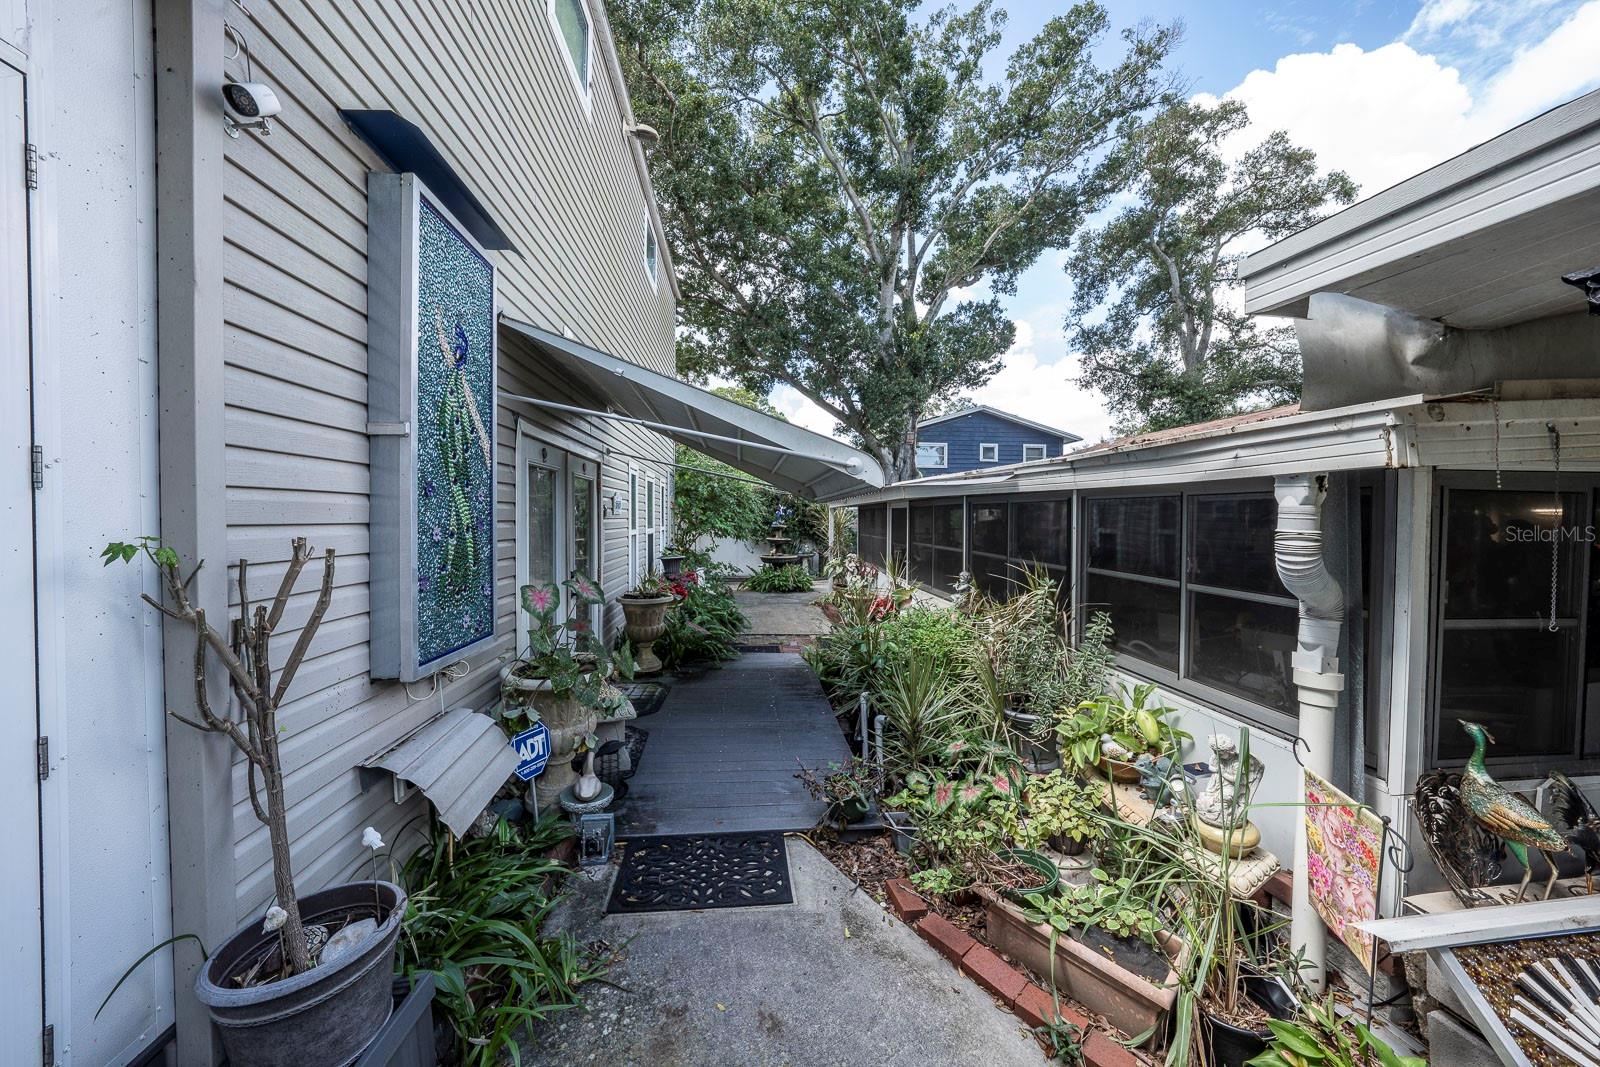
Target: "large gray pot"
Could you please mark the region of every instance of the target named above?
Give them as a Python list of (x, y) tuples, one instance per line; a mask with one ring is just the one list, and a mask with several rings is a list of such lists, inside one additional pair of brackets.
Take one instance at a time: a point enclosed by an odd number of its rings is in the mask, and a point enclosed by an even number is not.
[(252, 922), (223, 944), (198, 972), (195, 996), (206, 1005), (219, 1032), (231, 1067), (340, 1067), (353, 1062), (385, 1023), (393, 1010), (392, 987), (395, 951), (407, 900), (405, 892), (392, 883), (365, 881), (344, 884), (300, 898), (303, 924), (337, 924), (344, 919), (383, 918), (376, 932), (354, 950), (337, 960), (288, 979), (252, 988), (234, 988), (231, 977), (245, 969), (276, 943), (278, 933), (263, 933), (259, 919)]

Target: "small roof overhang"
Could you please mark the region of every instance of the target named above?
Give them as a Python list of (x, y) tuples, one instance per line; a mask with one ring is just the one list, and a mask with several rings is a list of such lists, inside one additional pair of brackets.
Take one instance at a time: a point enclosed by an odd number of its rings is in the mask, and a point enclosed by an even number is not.
[(1600, 266), (1600, 93), (1599, 89), (1546, 112), (1454, 158), (1373, 195), (1332, 216), (1246, 257), (1242, 267), (1247, 313), (1306, 318), (1311, 295), (1321, 292), (1341, 293), (1463, 329), (1488, 329), (1584, 310), (1584, 292), (1562, 281), (1563, 274)]
[(385, 770), (417, 787), (433, 805), (439, 818), (455, 836), (462, 838), (516, 768), (518, 759), (504, 732), (489, 716), (466, 708), (456, 708), (435, 717), (386, 750), (365, 761), (361, 766)]
[(343, 108), (338, 112), (354, 132), (396, 172), (415, 174), (484, 249), (517, 251), (512, 241), (463, 179), (420, 127), (390, 109), (361, 109)]
[(502, 401), (638, 423), (726, 464), (798, 496), (824, 501), (881, 487), (886, 481), (882, 468), (874, 458), (839, 441), (747, 407), (690, 384), (524, 322), (502, 317), (501, 323), (528, 338), (543, 358), (587, 388), (609, 410), (591, 410), (501, 391)]

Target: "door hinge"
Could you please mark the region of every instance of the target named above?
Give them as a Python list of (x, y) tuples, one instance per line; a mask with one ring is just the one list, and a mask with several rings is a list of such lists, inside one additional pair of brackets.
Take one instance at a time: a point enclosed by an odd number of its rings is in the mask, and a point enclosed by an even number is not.
[(42, 445), (33, 445), (31, 449), (31, 469), (32, 487), (35, 491), (44, 489), (44, 457)]
[(48, 779), (50, 772), (48, 736), (39, 736), (36, 746), (37, 752), (38, 774), (39, 781), (43, 781)]
[(38, 155), (36, 146), (31, 143), (26, 143), (24, 160), (25, 168), (25, 185), (28, 190), (36, 190), (38, 186)]
[(44, 1067), (54, 1067), (55, 1061), (55, 1039), (53, 1023), (44, 1027), (43, 1034), (43, 1061)]

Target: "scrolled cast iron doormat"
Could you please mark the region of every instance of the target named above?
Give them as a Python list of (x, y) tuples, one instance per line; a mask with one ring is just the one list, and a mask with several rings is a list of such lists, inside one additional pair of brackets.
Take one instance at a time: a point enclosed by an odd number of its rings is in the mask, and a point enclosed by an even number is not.
[(782, 832), (748, 832), (725, 834), (698, 834), (629, 839), (623, 852), (623, 858), (606, 909), (609, 914), (760, 906), (793, 903), (793, 890)]

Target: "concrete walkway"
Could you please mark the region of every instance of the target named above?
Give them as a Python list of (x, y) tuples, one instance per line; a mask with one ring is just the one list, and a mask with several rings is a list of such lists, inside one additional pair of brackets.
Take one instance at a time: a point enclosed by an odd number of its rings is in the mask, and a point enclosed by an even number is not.
[(986, 1067), (1037, 1067), (1048, 1062), (1023, 1026), (897, 919), (890, 915), (801, 839), (788, 839), (796, 903), (781, 906), (625, 915), (604, 915), (614, 868), (603, 868), (603, 878), (575, 877), (572, 894), (551, 919), (550, 928), (571, 932), (581, 943), (602, 939), (624, 952), (607, 978), (630, 991), (594, 984), (584, 989), (585, 1006), (536, 1026), (524, 1048), (524, 1063), (556, 1067), (583, 1064), (713, 1067), (982, 1065)]
[(637, 772), (629, 781), (629, 793), (616, 818), (617, 837), (762, 830), (807, 831), (821, 819), (825, 806), (809, 796), (795, 775), (800, 766), (825, 771), (830, 763), (842, 763), (851, 753), (813, 670), (796, 653), (743, 653), (738, 659), (698, 676), (675, 680), (660, 712), (638, 721), (650, 736)]
[(829, 582), (820, 580), (811, 591), (796, 593), (763, 593), (742, 589), (736, 590), (735, 599), (749, 618), (751, 625), (743, 641), (759, 643), (762, 637), (785, 638), (805, 638), (827, 633), (830, 624), (814, 603), (829, 591)]

